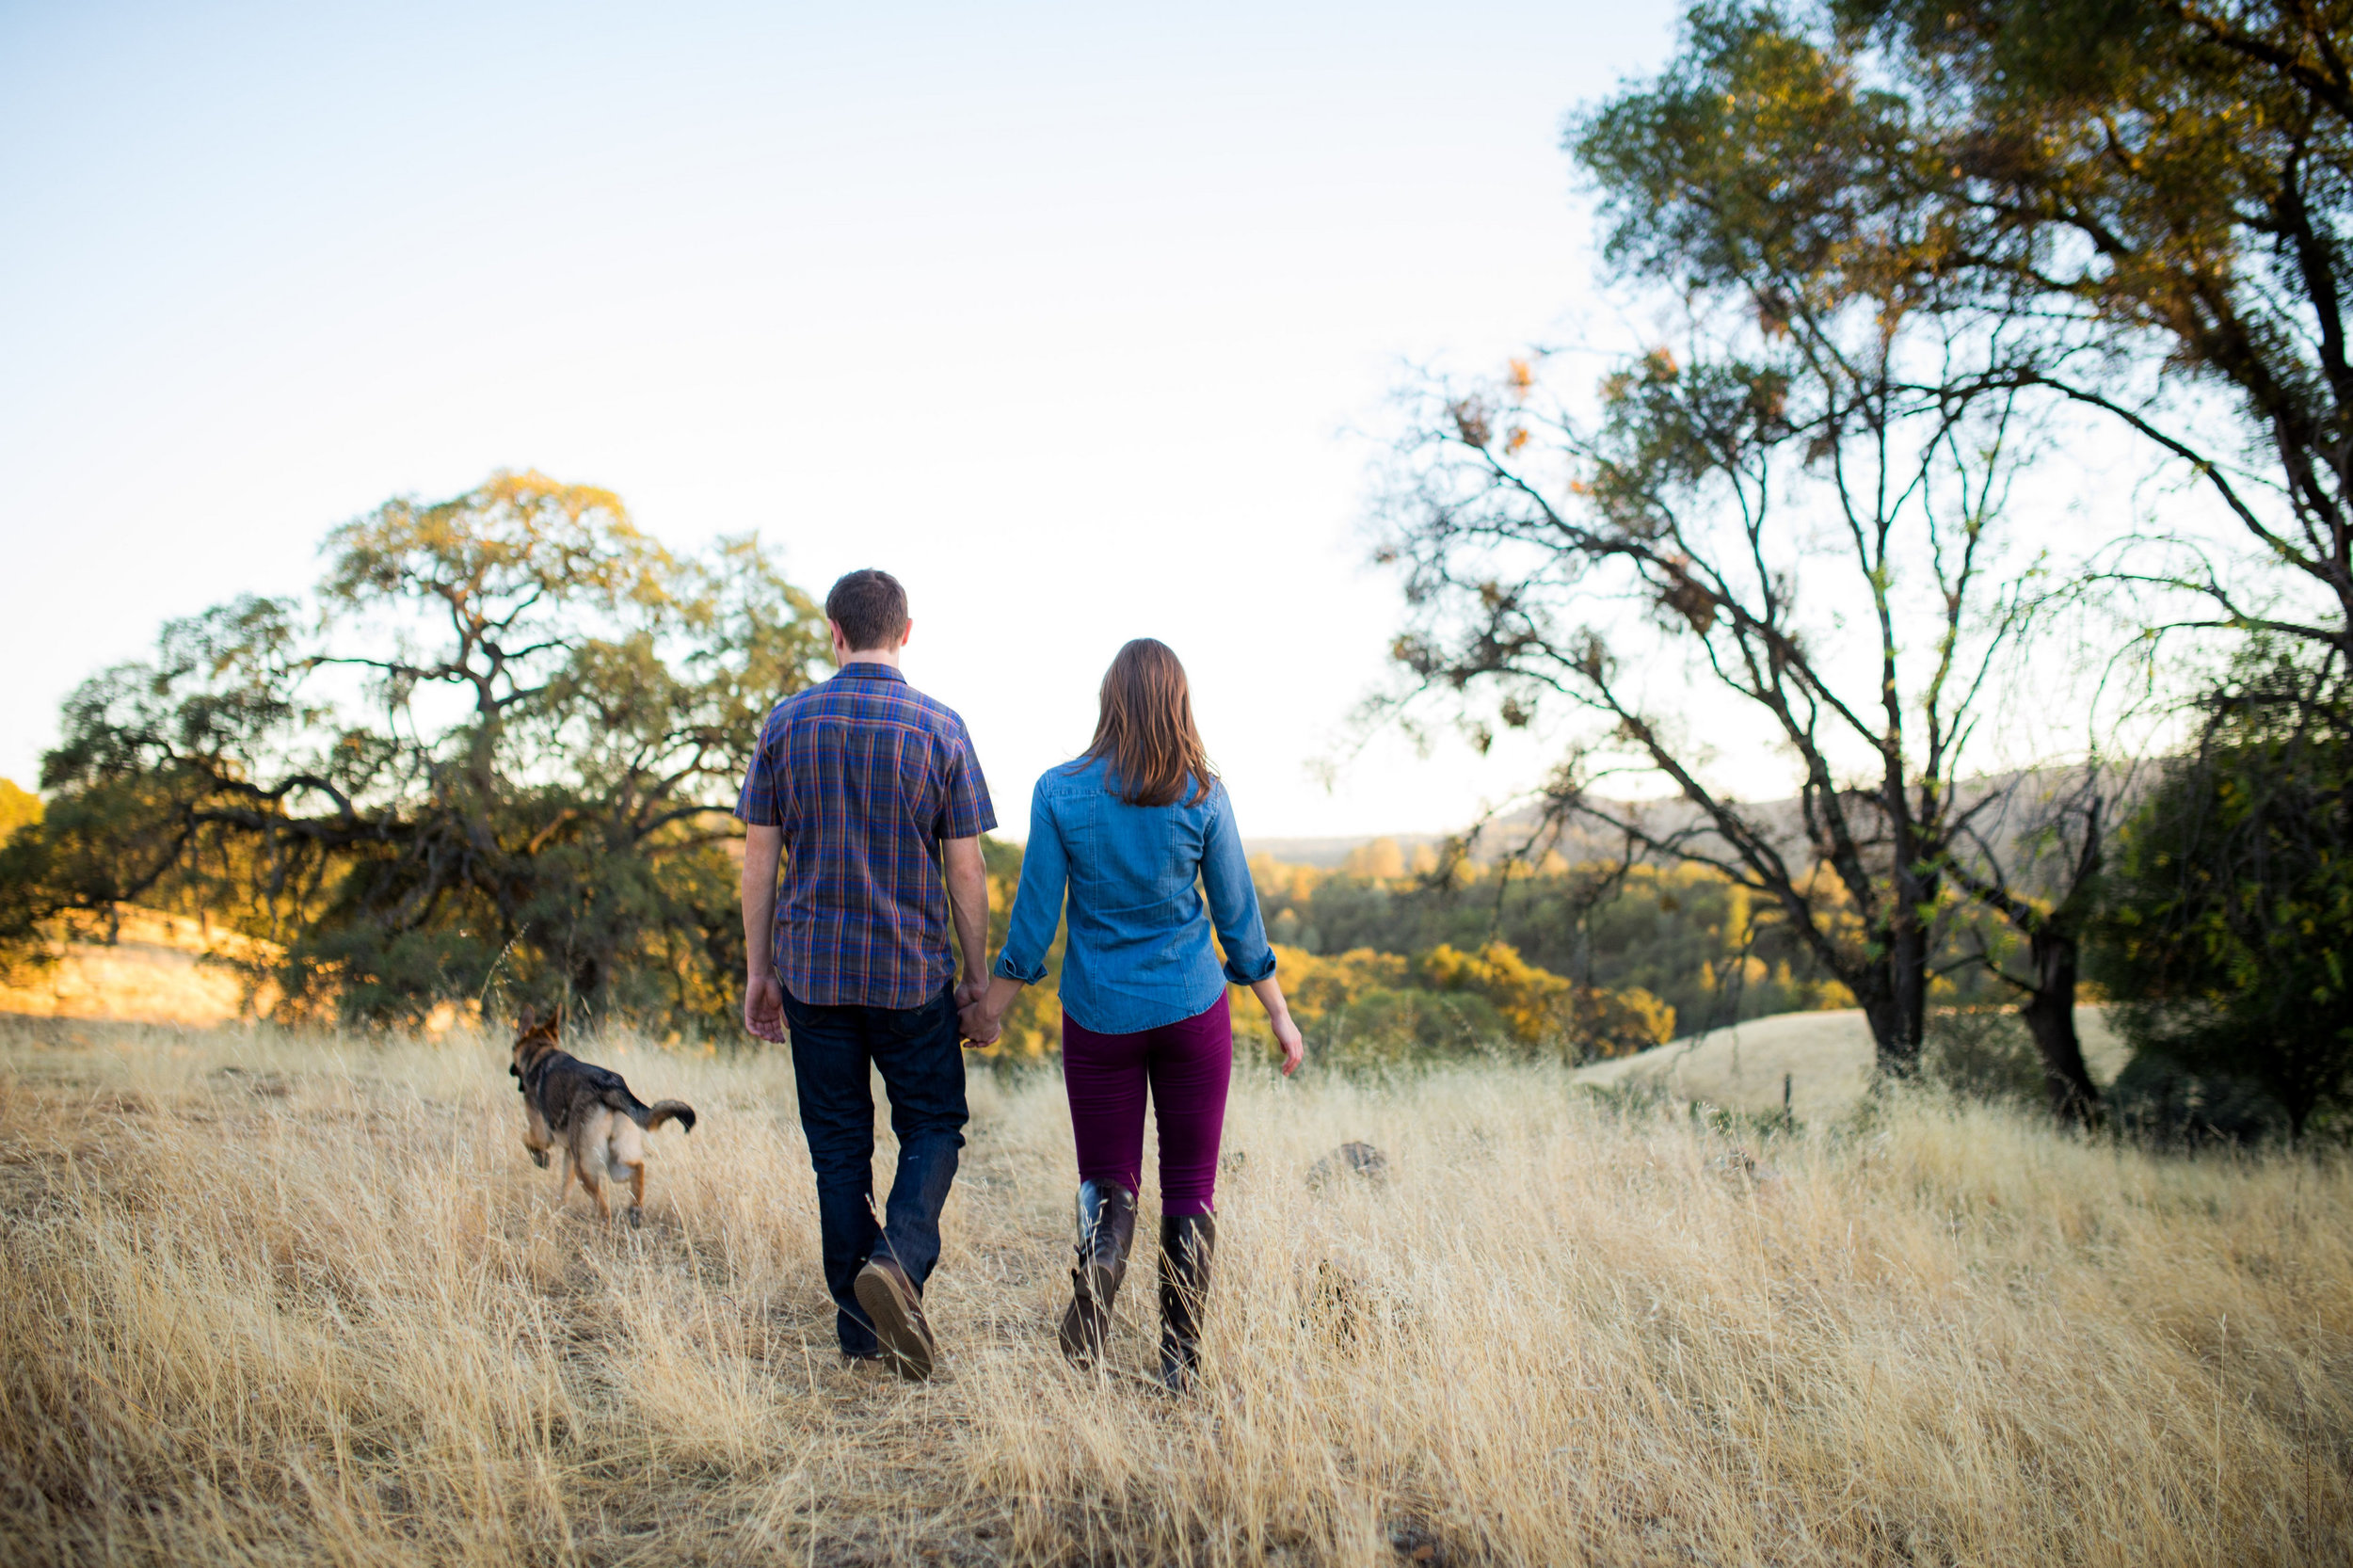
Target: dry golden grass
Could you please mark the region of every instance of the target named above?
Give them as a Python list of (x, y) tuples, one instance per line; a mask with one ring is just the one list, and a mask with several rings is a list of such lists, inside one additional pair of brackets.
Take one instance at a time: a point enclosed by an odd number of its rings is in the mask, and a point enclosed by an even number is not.
[[(818, 1282), (810, 1185), (784, 1060), (593, 1047), (643, 1094), (694, 1100), (701, 1127), (657, 1136), (646, 1228), (600, 1224), (527, 1161), (499, 1044), (458, 1035), (435, 1046), (50, 1023), (0, 1025), (1, 1558), (16, 1562), (819, 1562), (2217, 1563), (2345, 1561), (2353, 1522), (2353, 1169), (2340, 1159), (2161, 1159), (2064, 1139), (2005, 1113), (1905, 1101), (1857, 1124), (1762, 1142), (1592, 1102), (1549, 1069), (1460, 1069), (1397, 1082), (1238, 1082), (1228, 1141), (1248, 1159), (1226, 1187), (1206, 1386), (1184, 1401), (1148, 1391), (1150, 1240), (1122, 1306), (1116, 1378), (1073, 1375), (1053, 1350), (1071, 1164), (1056, 1078), (974, 1078), (975, 1120), (930, 1304), (944, 1343), (944, 1381), (916, 1388), (840, 1369)], [(1386, 1150), (1389, 1181), (1307, 1188), (1314, 1160), (1353, 1137)]]

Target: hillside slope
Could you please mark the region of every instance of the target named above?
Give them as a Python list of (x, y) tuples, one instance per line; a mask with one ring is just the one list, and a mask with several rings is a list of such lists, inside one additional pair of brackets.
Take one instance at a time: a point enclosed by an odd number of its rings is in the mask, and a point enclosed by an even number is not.
[(251, 1012), (240, 974), (226, 963), (206, 961), (274, 955), (272, 945), (236, 935), (193, 918), (126, 905), (120, 908), (116, 942), (71, 941), (54, 967), (20, 987), (0, 984), (0, 1014), (207, 1027), (237, 1019)]
[[(1780, 1014), (1673, 1041), (1654, 1049), (1580, 1068), (1575, 1080), (1599, 1086), (1656, 1082), (1673, 1096), (1748, 1111), (1771, 1111), (1782, 1106), (1785, 1074), (1789, 1078), (1790, 1109), (1802, 1119), (1842, 1114), (1865, 1092), (1872, 1076), (1874, 1050), (1867, 1024), (1860, 1009)], [(2078, 1007), (2075, 1022), (2092, 1078), (2104, 1087), (2121, 1071), (2130, 1050), (2108, 1026), (2102, 1007)]]

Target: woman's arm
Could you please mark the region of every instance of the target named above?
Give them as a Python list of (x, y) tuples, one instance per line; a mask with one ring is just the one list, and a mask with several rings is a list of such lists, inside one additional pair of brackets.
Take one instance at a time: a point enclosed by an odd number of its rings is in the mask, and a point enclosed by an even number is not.
[(1060, 920), (1068, 871), (1066, 853), (1040, 782), (1032, 796), (1031, 828), (1006, 937), (984, 994), (963, 1009), (962, 1031), (972, 1044), (985, 1046), (997, 1040), (1003, 1013), (1022, 987), (1045, 977), (1046, 954)]
[(1259, 906), (1229, 798), (1221, 787), (1202, 851), (1201, 874), (1213, 925), (1225, 954), (1225, 974), (1232, 984), (1253, 986), (1274, 972), (1276, 960), (1265, 936)]
[(1225, 953), (1225, 974), (1232, 984), (1249, 986), (1265, 1009), (1275, 1038), (1284, 1052), (1284, 1074), (1293, 1073), (1304, 1059), (1304, 1040), (1290, 1016), (1274, 972), (1277, 962), (1265, 936), (1260, 910), (1229, 797), (1221, 791), (1204, 851), (1202, 872), (1212, 920)]

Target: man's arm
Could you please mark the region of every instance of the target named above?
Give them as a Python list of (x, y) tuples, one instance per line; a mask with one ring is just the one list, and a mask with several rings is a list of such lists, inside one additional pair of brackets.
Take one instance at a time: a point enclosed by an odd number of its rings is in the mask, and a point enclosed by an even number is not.
[(962, 955), (962, 978), (955, 996), (960, 1009), (984, 990), (987, 981), (988, 888), (986, 872), (978, 836), (941, 841), (943, 866), (953, 920)]
[(781, 1043), (784, 1038), (781, 986), (776, 973), (774, 955), (776, 892), (783, 838), (783, 827), (747, 824), (742, 884), (742, 904), (746, 952), (746, 981), (744, 1015), (746, 1029), (760, 1039)]

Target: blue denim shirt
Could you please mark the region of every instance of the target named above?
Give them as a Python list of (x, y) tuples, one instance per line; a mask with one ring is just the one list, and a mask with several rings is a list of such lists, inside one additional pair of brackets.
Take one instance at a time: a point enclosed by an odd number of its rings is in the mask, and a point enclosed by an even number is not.
[[(1030, 984), (1041, 980), (1067, 888), (1067, 937), (1060, 983), (1060, 1003), (1080, 1026), (1102, 1033), (1133, 1033), (1195, 1016), (1216, 1003), (1227, 982), (1250, 985), (1275, 969), (1230, 802), (1221, 784), (1197, 804), (1145, 808), (1124, 803), (1111, 789), (1106, 761), (1097, 759), (1047, 772), (1033, 791), (1031, 829), (1008, 932), (994, 972)], [(1211, 941), (1212, 921), (1227, 954), (1222, 966)]]

